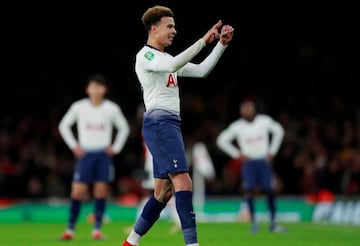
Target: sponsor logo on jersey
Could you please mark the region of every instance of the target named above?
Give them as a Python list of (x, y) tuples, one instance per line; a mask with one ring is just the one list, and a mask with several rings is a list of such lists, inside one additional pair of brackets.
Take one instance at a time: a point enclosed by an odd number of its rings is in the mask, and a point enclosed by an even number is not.
[(154, 57), (155, 56), (153, 52), (149, 51), (145, 53), (144, 56), (147, 60), (151, 61)]

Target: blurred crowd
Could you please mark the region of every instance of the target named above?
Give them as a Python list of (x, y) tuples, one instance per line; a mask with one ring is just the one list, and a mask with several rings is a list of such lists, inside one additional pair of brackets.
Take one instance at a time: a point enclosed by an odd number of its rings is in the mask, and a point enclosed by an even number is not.
[[(273, 163), (276, 175), (274, 179), (278, 193), (282, 195), (301, 195), (314, 194), (324, 189), (339, 195), (360, 195), (360, 109), (353, 105), (348, 105), (346, 98), (338, 96), (330, 96), (323, 107), (314, 102), (298, 106), (308, 108), (313, 107), (315, 111), (306, 114), (292, 112), (290, 102), (277, 110), (276, 103), (258, 97), (258, 111), (268, 113), (282, 124), (286, 131), (283, 143)], [(54, 108), (42, 117), (4, 115), (0, 122), (0, 197), (15, 198), (67, 198), (69, 194), (75, 159), (61, 138), (58, 132), (58, 123), (67, 105), (62, 107)], [(240, 171), (241, 162), (227, 156), (218, 149), (215, 142), (220, 131), (232, 120), (239, 116), (237, 104), (228, 100), (228, 95), (217, 95), (207, 98), (186, 93), (183, 98), (183, 131), (185, 144), (190, 156), (192, 145), (200, 140), (207, 146), (217, 174), (215, 179), (206, 181), (206, 191), (208, 195), (221, 196), (242, 195)], [(142, 106), (139, 106), (137, 111), (127, 116), (131, 129), (130, 136), (123, 151), (115, 157), (116, 180), (113, 184), (112, 193), (113, 198), (130, 197), (138, 198), (142, 196), (141, 180), (146, 174), (143, 169), (143, 150), (141, 132)], [(321, 112), (315, 113), (317, 107), (324, 108)], [(191, 166), (191, 157), (188, 162)]]

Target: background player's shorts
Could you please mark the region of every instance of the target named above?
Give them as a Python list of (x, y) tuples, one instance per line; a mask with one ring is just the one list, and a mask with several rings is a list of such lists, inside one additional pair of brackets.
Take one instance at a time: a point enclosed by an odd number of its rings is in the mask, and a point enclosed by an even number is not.
[(173, 174), (181, 172), (187, 172), (189, 171), (185, 155), (185, 149), (182, 135), (180, 127), (181, 123), (180, 117), (163, 110), (154, 110), (149, 113), (144, 113), (143, 128), (143, 134), (145, 142), (153, 156), (153, 168), (155, 178), (168, 178), (169, 173)]
[(258, 187), (259, 187), (264, 190), (271, 190), (272, 188), (272, 168), (271, 164), (268, 163), (266, 159), (257, 159), (255, 160), (249, 160), (243, 163), (242, 168), (242, 173), (243, 189), (246, 190), (253, 190)]
[(114, 179), (114, 172), (113, 161), (112, 157), (108, 155), (103, 151), (96, 152), (88, 152), (81, 158), (77, 161), (73, 178), (73, 182), (93, 183), (98, 181), (101, 182), (112, 182)]

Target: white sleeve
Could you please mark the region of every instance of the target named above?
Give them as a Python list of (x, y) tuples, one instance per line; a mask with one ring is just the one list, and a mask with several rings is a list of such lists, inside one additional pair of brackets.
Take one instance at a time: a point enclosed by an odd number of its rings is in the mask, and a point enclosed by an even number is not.
[(122, 150), (129, 135), (130, 131), (130, 129), (127, 121), (123, 113), (119, 107), (116, 107), (113, 116), (113, 123), (117, 130), (117, 133), (113, 144), (112, 147), (116, 153), (118, 153)]
[(188, 63), (178, 71), (178, 76), (187, 77), (195, 77), (202, 78), (208, 76), (211, 71), (212, 71), (214, 67), (218, 62), (220, 58), (225, 50), (227, 46), (225, 46), (219, 41), (212, 51), (200, 64)]
[(216, 143), (219, 148), (234, 159), (239, 157), (241, 154), (240, 149), (234, 146), (235, 145), (231, 142), (235, 139), (236, 134), (233, 132), (233, 128), (230, 126), (222, 131), (217, 138)]
[(63, 139), (69, 148), (72, 149), (77, 145), (78, 145), (77, 141), (74, 136), (72, 130), (72, 126), (75, 122), (77, 118), (77, 111), (75, 105), (73, 104), (68, 110), (60, 121), (58, 129)]
[(281, 145), (282, 139), (283, 141), (284, 132), (284, 128), (277, 122), (271, 119), (269, 127), (270, 132), (272, 133), (272, 137), (270, 146), (269, 151), (270, 154), (275, 155), (278, 151)]
[(196, 42), (185, 50), (176, 56), (175, 57), (171, 56), (167, 56), (160, 59), (153, 60), (153, 62), (149, 62), (147, 65), (147, 69), (151, 71), (162, 72), (167, 72), (172, 73), (177, 71), (196, 56), (205, 46), (206, 45), (205, 41), (201, 38)]

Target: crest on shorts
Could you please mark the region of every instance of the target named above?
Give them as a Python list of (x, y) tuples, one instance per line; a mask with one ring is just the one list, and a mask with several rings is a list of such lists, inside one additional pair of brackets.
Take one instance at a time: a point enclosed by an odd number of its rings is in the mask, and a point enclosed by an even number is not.
[(151, 61), (154, 57), (155, 56), (153, 52), (149, 51), (145, 53), (144, 56), (147, 60)]

